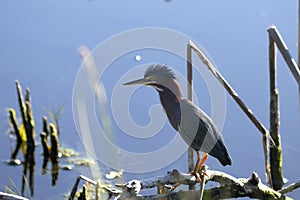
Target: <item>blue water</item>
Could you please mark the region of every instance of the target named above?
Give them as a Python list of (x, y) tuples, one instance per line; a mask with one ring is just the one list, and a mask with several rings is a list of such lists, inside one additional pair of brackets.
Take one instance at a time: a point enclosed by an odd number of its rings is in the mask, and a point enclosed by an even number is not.
[[(268, 38), (267, 29), (271, 24), (275, 24), (285, 40), (292, 55), (296, 58), (297, 52), (297, 10), (298, 6), (296, 1), (287, 1), (241, 2), (236, 0), (223, 2), (208, 2), (192, 1), (188, 3), (174, 0), (170, 1), (159, 0), (146, 2), (137, 1), (125, 2), (110, 1), (105, 3), (97, 0), (87, 1), (70, 1), (28, 2), (3, 0), (0, 4), (0, 56), (0, 133), (0, 160), (7, 160), (10, 155), (9, 137), (5, 133), (8, 129), (6, 108), (13, 107), (17, 109), (17, 101), (14, 80), (18, 79), (24, 88), (28, 86), (31, 90), (33, 109), (36, 122), (36, 133), (40, 132), (42, 125), (41, 117), (46, 114), (42, 107), (51, 108), (52, 104), (57, 108), (64, 103), (65, 109), (60, 121), (62, 132), (60, 140), (64, 146), (71, 147), (85, 155), (83, 146), (76, 131), (72, 110), (72, 95), (75, 78), (81, 64), (78, 48), (82, 45), (86, 45), (91, 49), (113, 35), (133, 28), (154, 27), (168, 28), (186, 34), (206, 49), (222, 74), (265, 126), (269, 128)], [(226, 95), (226, 117), (222, 132), (233, 162), (232, 166), (223, 168), (215, 159), (210, 158), (207, 163), (211, 168), (221, 170), (238, 177), (249, 177), (252, 171), (256, 171), (264, 182), (264, 166), (261, 135), (229, 95)], [(278, 83), (280, 98), (281, 123), (280, 128), (283, 152), (283, 173), (290, 183), (299, 180), (300, 149), (298, 143), (300, 137), (297, 131), (300, 127), (298, 87), (283, 60), (279, 54), (278, 59)], [(106, 72), (101, 80), (106, 88), (109, 106), (112, 96), (112, 91), (120, 77), (135, 66), (152, 62), (169, 64), (180, 73), (185, 74), (184, 60), (168, 53), (148, 50), (140, 50), (120, 56)], [(34, 199), (58, 199), (64, 193), (68, 192), (79, 174), (91, 175), (88, 169), (78, 168), (71, 172), (61, 170), (56, 188), (51, 186), (49, 174), (40, 176), (42, 148), (38, 147), (35, 154), (37, 160)], [(161, 147), (176, 135), (168, 122), (160, 133), (148, 139), (135, 139), (127, 135), (112, 121), (115, 141), (123, 148), (135, 152), (143, 152), (152, 151)], [(137, 124), (144, 126), (150, 123), (148, 111), (153, 104), (159, 103), (159, 97), (153, 89), (144, 87), (137, 90), (130, 100), (129, 108), (133, 118)], [(125, 173), (125, 181), (134, 178), (146, 178), (156, 175), (161, 175), (174, 168), (187, 172), (186, 153), (176, 161), (160, 170), (142, 174)], [(211, 113), (211, 102), (205, 81), (199, 75), (195, 75), (195, 88), (200, 107), (208, 113)], [(9, 183), (10, 176), (20, 189), (22, 167), (9, 167), (0, 163), (0, 191)], [(289, 195), (295, 199), (300, 197), (299, 189)], [(141, 55), (142, 61), (134, 61), (135, 54)], [(132, 165), (139, 165), (138, 161)]]

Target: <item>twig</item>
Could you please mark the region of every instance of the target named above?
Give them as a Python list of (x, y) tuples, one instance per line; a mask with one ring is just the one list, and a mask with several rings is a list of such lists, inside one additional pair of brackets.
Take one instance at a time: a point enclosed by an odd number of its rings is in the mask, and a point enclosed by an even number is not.
[(28, 200), (28, 199), (17, 195), (4, 193), (2, 192), (0, 192), (0, 199), (11, 200)]
[[(187, 84), (188, 98), (191, 102), (192, 101), (193, 93), (193, 77), (192, 60), (192, 54), (191, 49), (188, 44), (187, 47), (187, 78), (188, 82)], [(188, 149), (188, 171), (191, 172), (194, 170), (194, 151), (190, 146)], [(195, 189), (195, 185), (193, 184), (194, 185), (189, 185), (189, 188), (190, 190), (194, 190)]]
[[(298, 67), (300, 70), (300, 0), (298, 2)], [(299, 86), (299, 90), (300, 92), (300, 88)], [(300, 96), (300, 93), (299, 94)]]
[(273, 24), (268, 30), (270, 36), (276, 44), (284, 59), (294, 77), (300, 88), (300, 71), (297, 65), (295, 60), (291, 56), (291, 55), (288, 50), (288, 48), (283, 39), (281, 35), (278, 31), (276, 27)]
[(194, 184), (197, 182), (195, 176), (190, 174), (179, 173), (179, 171), (175, 169), (171, 172), (167, 172), (167, 175), (154, 178), (148, 179), (141, 181), (142, 188), (151, 188), (159, 186), (161, 186), (169, 184), (173, 184), (177, 183), (178, 184), (189, 185)]
[[(300, 0), (298, 2), (298, 68), (300, 71)], [(298, 88), (298, 102), (299, 100), (298, 105), (300, 109), (300, 85)]]
[(205, 185), (205, 184), (207, 180), (205, 172), (201, 173), (200, 177), (201, 181), (200, 186), (200, 195), (199, 199), (202, 200), (203, 198), (204, 191)]
[(80, 180), (83, 180), (95, 186), (96, 186), (96, 198), (94, 199), (99, 199), (97, 192), (99, 192), (99, 188), (106, 190), (109, 194), (114, 196), (118, 196), (122, 193), (120, 192), (122, 191), (105, 186), (100, 185), (98, 182), (91, 179), (85, 176), (81, 175), (79, 176), (78, 176), (73, 187), (68, 199), (71, 200), (73, 200), (75, 196)]
[(93, 180), (88, 178), (88, 177), (81, 175), (79, 176), (78, 176), (72, 189), (72, 190), (68, 199), (71, 200), (73, 200), (75, 196), (80, 180), (83, 180), (92, 184), (95, 185), (97, 184), (97, 182)]
[(286, 187), (285, 187), (278, 191), (279, 192), (282, 194), (285, 194), (291, 192), (300, 187), (300, 181), (299, 181), (295, 183), (293, 183), (291, 184)]

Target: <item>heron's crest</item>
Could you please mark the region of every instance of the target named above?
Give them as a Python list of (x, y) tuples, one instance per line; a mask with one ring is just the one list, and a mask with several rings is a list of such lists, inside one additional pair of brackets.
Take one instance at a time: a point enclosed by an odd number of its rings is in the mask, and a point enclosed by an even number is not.
[(148, 77), (152, 76), (155, 77), (162, 77), (176, 79), (176, 77), (174, 73), (170, 68), (165, 65), (159, 64), (155, 64), (157, 65), (153, 65), (149, 66), (145, 72), (144, 76), (145, 78)]

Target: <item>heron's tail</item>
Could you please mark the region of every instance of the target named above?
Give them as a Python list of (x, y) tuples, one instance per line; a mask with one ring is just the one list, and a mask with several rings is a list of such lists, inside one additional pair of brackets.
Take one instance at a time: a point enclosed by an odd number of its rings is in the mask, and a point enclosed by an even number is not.
[(232, 161), (230, 157), (227, 149), (223, 141), (221, 137), (217, 142), (214, 147), (209, 153), (212, 156), (218, 159), (223, 166), (230, 165), (232, 164)]

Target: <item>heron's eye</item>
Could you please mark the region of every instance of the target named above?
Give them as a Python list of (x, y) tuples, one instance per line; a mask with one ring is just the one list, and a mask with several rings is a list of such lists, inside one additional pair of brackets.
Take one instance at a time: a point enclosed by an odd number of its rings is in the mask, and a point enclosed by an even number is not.
[(155, 80), (155, 77), (153, 76), (149, 76), (145, 78), (147, 81), (151, 81)]

